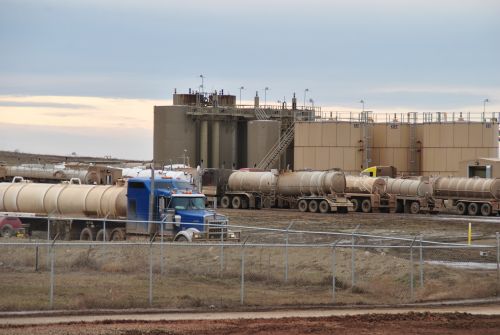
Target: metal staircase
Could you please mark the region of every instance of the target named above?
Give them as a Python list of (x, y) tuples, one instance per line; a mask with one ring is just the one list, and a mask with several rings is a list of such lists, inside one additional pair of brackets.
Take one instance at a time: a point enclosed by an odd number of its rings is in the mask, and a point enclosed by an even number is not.
[(417, 112), (409, 112), (408, 115), (408, 120), (410, 131), (410, 144), (409, 167), (409, 171), (411, 175), (418, 175), (418, 171), (417, 150), (418, 150), (417, 145), (417, 129), (416, 131), (417, 123)]
[(270, 168), (288, 147), (294, 139), (294, 131), (295, 123), (293, 122), (286, 130), (275, 145), (274, 145), (262, 160), (257, 164), (257, 168), (266, 170)]
[(258, 120), (269, 120), (269, 117), (265, 111), (266, 110), (256, 107), (255, 110), (255, 115)]

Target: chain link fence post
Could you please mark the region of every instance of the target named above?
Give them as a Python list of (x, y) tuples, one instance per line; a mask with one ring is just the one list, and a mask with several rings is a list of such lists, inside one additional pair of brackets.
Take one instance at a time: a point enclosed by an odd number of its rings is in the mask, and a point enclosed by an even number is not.
[(332, 303), (335, 303), (336, 297), (336, 245), (338, 242), (337, 240), (332, 246)]
[(221, 226), (221, 231), (220, 250), (220, 272), (219, 277), (221, 278), (223, 277), (224, 265), (224, 240), (223, 236), (224, 236), (223, 232), (223, 228)]
[(245, 246), (248, 239), (248, 236), (243, 243), (241, 247), (241, 276), (240, 295), (240, 304), (242, 305), (244, 304), (244, 300), (245, 286), (244, 288), (245, 282)]
[(150, 242), (149, 249), (150, 253), (149, 251), (149, 306), (151, 307), (153, 303), (153, 247), (154, 235)]
[(420, 279), (420, 286), (423, 290), (424, 284), (424, 271), (423, 252), (423, 235), (420, 235), (420, 241), (419, 260)]
[(351, 246), (351, 290), (352, 292), (355, 286), (355, 249), (354, 251), (355, 238), (354, 233), (352, 233)]
[(496, 292), (498, 297), (498, 290), (500, 283), (500, 236), (499, 232), (496, 232), (496, 247), (497, 245), (496, 253), (497, 259), (496, 263), (497, 269), (497, 289)]
[(54, 274), (55, 258), (54, 251), (55, 247), (53, 243), (49, 248), (50, 254), (50, 280), (49, 301), (49, 308), (53, 310), (54, 294), (54, 290), (55, 272)]
[(413, 246), (416, 239), (416, 237), (415, 236), (410, 246), (410, 302), (413, 302), (414, 300), (414, 272), (413, 253)]

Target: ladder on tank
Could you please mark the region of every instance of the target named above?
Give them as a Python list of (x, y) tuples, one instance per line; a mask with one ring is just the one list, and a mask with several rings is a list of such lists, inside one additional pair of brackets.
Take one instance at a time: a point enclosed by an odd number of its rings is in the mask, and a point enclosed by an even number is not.
[(269, 120), (269, 116), (267, 114), (264, 109), (258, 108), (256, 106), (255, 111), (255, 115), (258, 120)]
[(418, 148), (417, 147), (417, 136), (416, 132), (417, 132), (416, 128), (417, 124), (417, 113), (415, 112), (408, 113), (408, 117), (410, 137), (410, 144), (409, 163), (409, 167), (410, 175), (417, 175), (419, 171), (418, 172), (417, 152)]
[(363, 145), (363, 167), (366, 168), (371, 167), (372, 157), (371, 151), (372, 145), (373, 122), (370, 111), (363, 111), (360, 116), (361, 116), (360, 122), (362, 127)]
[(274, 145), (262, 160), (257, 164), (257, 168), (266, 170), (270, 168), (288, 147), (294, 139), (294, 131), (295, 123), (292, 123), (286, 130), (275, 145)]

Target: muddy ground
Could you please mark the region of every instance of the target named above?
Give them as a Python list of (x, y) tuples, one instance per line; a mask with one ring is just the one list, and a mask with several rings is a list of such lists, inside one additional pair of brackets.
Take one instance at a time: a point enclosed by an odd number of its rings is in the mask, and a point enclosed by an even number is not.
[(59, 335), (66, 334), (135, 335), (146, 334), (150, 335), (199, 334), (246, 334), (250, 335), (265, 334), (340, 334), (349, 335), (368, 334), (372, 335), (381, 334), (455, 334), (480, 335), (498, 334), (500, 327), (500, 316), (488, 316), (459, 313), (442, 314), (430, 313), (408, 313), (404, 314), (372, 314), (364, 315), (298, 318), (268, 319), (207, 320), (159, 321), (105, 321), (93, 323), (82, 323), (30, 326), (0, 326), (0, 334), (14, 335), (19, 334)]

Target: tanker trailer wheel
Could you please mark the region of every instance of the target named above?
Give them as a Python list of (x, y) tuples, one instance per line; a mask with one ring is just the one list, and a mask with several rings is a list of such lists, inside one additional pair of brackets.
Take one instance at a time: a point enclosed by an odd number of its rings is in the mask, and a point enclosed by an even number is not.
[(120, 228), (117, 228), (113, 229), (110, 236), (111, 236), (111, 241), (121, 241), (125, 240), (125, 233), (124, 229)]
[[(97, 232), (96, 237), (96, 241), (103, 241), (104, 233), (104, 229), (101, 229)], [(106, 229), (106, 237), (105, 241), (110, 241), (111, 239), (111, 233), (112, 235), (111, 229)]]
[(326, 213), (330, 212), (330, 207), (329, 203), (325, 200), (322, 200), (319, 204), (319, 209), (320, 213)]
[(232, 207), (235, 209), (240, 209), (241, 207), (241, 198), (239, 196), (235, 196), (232, 200)]
[(481, 206), (481, 212), (482, 216), (490, 216), (492, 212), (492, 210), (491, 206), (487, 203), (483, 203)]
[(308, 207), (310, 212), (314, 213), (318, 211), (318, 202), (315, 200), (311, 200)]
[(479, 205), (476, 203), (470, 203), (468, 206), (468, 213), (470, 216), (474, 216), (478, 215), (479, 211)]
[(461, 215), (466, 215), (467, 213), (467, 207), (465, 203), (462, 202), (458, 202), (456, 206), (458, 214)]
[(419, 202), (415, 201), (413, 201), (410, 206), (410, 208), (409, 210), (411, 214), (418, 214), (420, 211), (420, 206)]
[(371, 202), (369, 199), (364, 199), (361, 204), (361, 206), (362, 212), (366, 213), (370, 213), (372, 211), (372, 207)]
[(90, 228), (87, 227), (83, 229), (80, 234), (80, 240), (85, 241), (91, 241), (95, 240), (95, 235), (94, 231)]
[(358, 212), (361, 211), (360, 203), (358, 199), (353, 198), (353, 199), (350, 200), (353, 206), (353, 210), (354, 212)]
[(308, 208), (308, 204), (306, 200), (303, 199), (298, 202), (298, 208), (300, 212), (307, 212)]
[(221, 199), (221, 207), (224, 208), (229, 208), (231, 203), (230, 198), (227, 196), (223, 196)]

